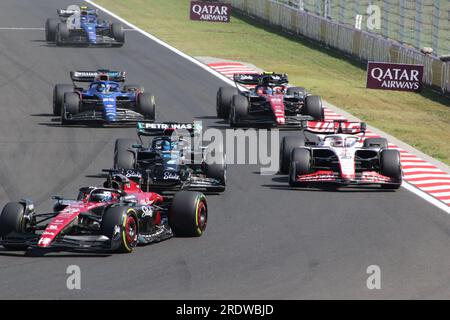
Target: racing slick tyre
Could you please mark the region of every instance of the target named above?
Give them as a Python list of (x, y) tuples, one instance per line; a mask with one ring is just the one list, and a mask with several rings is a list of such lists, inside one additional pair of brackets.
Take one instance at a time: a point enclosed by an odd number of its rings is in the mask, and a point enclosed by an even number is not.
[(55, 40), (57, 46), (59, 46), (63, 45), (63, 40), (69, 37), (69, 31), (66, 24), (64, 23), (58, 23), (56, 31)]
[(123, 45), (125, 42), (125, 34), (123, 28), (123, 27), (121, 24), (113, 23), (111, 25), (111, 35), (118, 43)]
[(123, 87), (123, 91), (133, 91), (137, 92), (135, 91), (142, 93), (145, 91), (143, 86), (131, 84), (127, 85), (124, 85)]
[(73, 89), (74, 91), (73, 85), (65, 84), (58, 84), (54, 86), (53, 97), (53, 115), (58, 116), (60, 116), (64, 103), (64, 96), (66, 92), (73, 92)]
[(308, 115), (314, 118), (314, 120), (319, 121), (324, 121), (324, 110), (322, 105), (322, 101), (320, 97), (311, 95), (312, 96), (307, 96), (305, 100), (305, 104), (303, 108), (303, 114)]
[(56, 39), (56, 32), (59, 21), (55, 19), (47, 19), (45, 25), (45, 33), (46, 41), (50, 42), (54, 42)]
[(290, 167), (291, 155), (293, 150), (297, 147), (301, 147), (305, 145), (305, 139), (304, 137), (300, 135), (301, 136), (287, 136), (282, 139), (280, 147), (280, 168), (279, 170), (281, 174), (288, 174), (289, 169)]
[(289, 185), (293, 187), (304, 187), (308, 186), (306, 182), (300, 182), (296, 181), (298, 175), (306, 174), (310, 172), (311, 164), (311, 154), (309, 150), (302, 148), (296, 148), (292, 150), (291, 159), (291, 163), (289, 173)]
[(288, 87), (286, 93), (288, 95), (295, 95), (304, 96), (306, 93), (306, 89), (303, 87)]
[[(131, 253), (138, 243), (138, 224), (137, 213), (133, 208), (127, 207), (110, 207), (105, 210), (102, 218), (100, 230), (101, 234), (111, 239), (111, 249), (113, 252), (124, 253)], [(120, 229), (116, 227), (120, 225)]]
[(137, 141), (132, 139), (117, 139), (115, 143), (114, 154), (114, 163), (113, 165), (114, 169), (134, 170), (135, 160), (135, 154), (129, 149), (133, 149), (133, 145), (138, 143)]
[(248, 112), (249, 103), (246, 97), (245, 97), (241, 95), (234, 95), (232, 99), (231, 104), (229, 116), (229, 120), (230, 126), (234, 127), (238, 127), (240, 124), (241, 120), (247, 116)]
[(68, 113), (70, 115), (78, 114), (80, 111), (80, 98), (78, 94), (73, 92), (66, 92), (64, 95), (64, 111), (61, 116), (61, 120), (62, 124), (68, 124), (72, 122), (67, 118)]
[(398, 150), (388, 149), (383, 149), (380, 154), (380, 173), (383, 175), (394, 179), (400, 181), (400, 183), (390, 184), (383, 184), (380, 186), (384, 189), (396, 189), (400, 188), (402, 179), (402, 175), (400, 158), (400, 154)]
[(139, 95), (138, 99), (137, 108), (138, 112), (142, 114), (146, 120), (152, 120), (154, 121), (156, 117), (156, 108), (155, 97), (149, 93), (148, 92), (144, 92)]
[(229, 118), (230, 108), (231, 103), (233, 96), (238, 94), (238, 90), (236, 88), (228, 87), (220, 87), (217, 93), (216, 109), (218, 118), (227, 119)]
[(207, 224), (207, 219), (208, 215), (206, 198), (201, 192), (182, 191), (177, 193), (176, 193), (173, 199), (170, 211), (169, 222), (173, 232), (176, 236), (189, 237), (198, 237), (203, 234)]
[(364, 140), (363, 145), (364, 148), (376, 148), (387, 149), (388, 147), (388, 143), (387, 139), (383, 138), (368, 138)]
[[(24, 232), (25, 226), (24, 214), (25, 210), (24, 206), (20, 203), (16, 202), (8, 202), (4, 207), (0, 215), (0, 236), (2, 238), (12, 232)], [(4, 245), (2, 246), (9, 250), (25, 250), (29, 247), (26, 245)]]
[(208, 188), (208, 191), (217, 192), (221, 192), (225, 191), (226, 181), (226, 174), (227, 168), (225, 158), (223, 153), (216, 152), (215, 159), (220, 159), (216, 162), (214, 164), (211, 157), (208, 153), (206, 160), (206, 167), (205, 169), (207, 178), (212, 178), (218, 180), (222, 186), (218, 187), (214, 187)]

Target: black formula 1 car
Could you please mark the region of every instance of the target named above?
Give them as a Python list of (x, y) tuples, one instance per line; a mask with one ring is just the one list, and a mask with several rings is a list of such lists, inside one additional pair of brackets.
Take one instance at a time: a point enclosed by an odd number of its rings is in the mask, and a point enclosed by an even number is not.
[[(59, 84), (55, 85), (53, 93), (53, 114), (61, 117), (62, 124), (72, 124), (82, 122), (120, 123), (135, 122), (143, 120), (150, 121), (154, 121), (156, 112), (155, 98), (151, 93), (145, 92), (143, 87), (139, 85), (120, 85), (126, 78), (125, 72), (106, 70), (101, 69), (94, 71), (72, 71), (70, 74), (73, 85), (65, 84)], [(76, 83), (90, 83), (86, 88), (80, 87)]]
[[(226, 87), (221, 87), (217, 93), (216, 111), (219, 118), (228, 119), (231, 126), (235, 127), (252, 125), (257, 126), (276, 126), (282, 128), (287, 128), (291, 127), (298, 128), (302, 126), (302, 121), (307, 120), (324, 121), (324, 111), (320, 97), (308, 94), (304, 88), (300, 87), (288, 87), (288, 76), (285, 74), (263, 73), (261, 74), (235, 74), (234, 77), (236, 88)], [(255, 88), (248, 91), (240, 90), (238, 84), (249, 85), (255, 85)]]
[[(226, 164), (222, 146), (213, 153), (206, 147), (199, 145), (199, 137), (202, 129), (200, 122), (188, 123), (153, 123), (139, 122), (137, 128), (139, 141), (132, 139), (117, 139), (115, 143), (114, 158), (114, 169), (137, 181), (144, 191), (159, 189), (167, 190), (178, 189), (201, 189), (212, 192), (224, 192), (226, 184)], [(141, 136), (148, 136), (152, 138), (149, 144), (145, 145)]]
[(357, 122), (339, 121), (322, 122), (303, 130), (300, 135), (283, 137), (280, 147), (280, 173), (289, 174), (289, 185), (295, 187), (306, 187), (310, 185), (324, 184), (347, 185), (378, 185), (385, 189), (397, 189), (401, 186), (403, 174), (400, 159), (400, 154), (398, 150), (388, 148), (388, 141), (384, 138), (365, 138), (366, 124)]
[(6, 204), (0, 215), (0, 245), (11, 250), (26, 250), (32, 248), (79, 251), (131, 252), (139, 244), (147, 244), (161, 241), (175, 236), (192, 237), (197, 237), (202, 235), (206, 228), (208, 213), (206, 198), (202, 193), (190, 191), (181, 191), (172, 196), (164, 196), (151, 192), (143, 192), (136, 183), (122, 175), (117, 174), (109, 176), (102, 187), (86, 187), (79, 189), (78, 199), (70, 200), (54, 197), (56, 202), (52, 213), (37, 213), (33, 203), (29, 200), (23, 200)]
[(51, 42), (55, 42), (57, 46), (70, 45), (108, 46), (122, 46), (125, 41), (125, 36), (123, 28), (121, 24), (99, 19), (97, 9), (89, 8), (85, 6), (72, 5), (65, 9), (56, 10), (60, 19), (47, 19), (45, 25), (45, 33), (46, 41)]

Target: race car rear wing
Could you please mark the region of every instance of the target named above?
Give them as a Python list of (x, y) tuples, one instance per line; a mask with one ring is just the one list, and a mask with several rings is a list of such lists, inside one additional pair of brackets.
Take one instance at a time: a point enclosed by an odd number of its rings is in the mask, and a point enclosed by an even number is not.
[(93, 15), (97, 16), (98, 14), (98, 10), (96, 9), (92, 9), (85, 7), (80, 7), (76, 9), (59, 9), (57, 10), (57, 14), (62, 18), (68, 18), (75, 14)]
[(192, 123), (186, 123), (168, 122), (164, 123), (144, 122), (137, 122), (137, 132), (138, 136), (150, 136), (171, 135), (175, 131), (179, 130), (180, 131), (185, 131), (189, 132), (191, 136), (193, 136), (201, 133), (202, 129), (202, 121), (195, 121)]
[[(96, 80), (96, 79), (113, 81), (120, 82), (124, 82), (126, 79), (126, 73), (122, 71), (121, 72), (108, 70), (99, 69), (95, 71), (71, 71), (70, 74), (72, 81), (77, 82), (92, 82)], [(103, 76), (106, 78), (102, 79), (102, 77)]]
[(358, 122), (343, 120), (335, 120), (333, 121), (308, 121), (307, 126), (305, 129), (307, 131), (318, 134), (356, 134), (365, 133), (367, 128), (366, 122)]
[(287, 74), (266, 73), (258, 74), (253, 74), (249, 73), (247, 74), (234, 74), (233, 79), (236, 83), (247, 85), (256, 85), (260, 84), (275, 85), (273, 86), (280, 85), (284, 85), (288, 83), (288, 78)]

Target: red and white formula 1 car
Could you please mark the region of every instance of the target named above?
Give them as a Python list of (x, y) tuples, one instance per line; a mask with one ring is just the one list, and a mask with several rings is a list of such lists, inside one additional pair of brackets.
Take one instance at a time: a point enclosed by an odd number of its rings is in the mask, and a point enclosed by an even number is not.
[(111, 173), (102, 187), (85, 187), (80, 189), (77, 200), (68, 200), (57, 197), (53, 212), (37, 214), (33, 204), (30, 200), (23, 200), (6, 204), (0, 215), (0, 244), (7, 249), (18, 250), (25, 250), (31, 247), (47, 249), (87, 251), (131, 252), (136, 245), (157, 242), (176, 236), (201, 236), (206, 228), (207, 218), (207, 207), (206, 200), (203, 194), (198, 192), (182, 191), (169, 198), (153, 192), (143, 192), (136, 183), (122, 175)]
[[(300, 136), (284, 137), (280, 149), (281, 162), (280, 171), (285, 174), (289, 170), (289, 185), (295, 187), (306, 187), (312, 184), (328, 183), (342, 185), (379, 185), (384, 189), (398, 189), (402, 182), (402, 171), (399, 150), (388, 149), (388, 141), (383, 138), (365, 138), (366, 124), (346, 121), (335, 121), (333, 122), (324, 122), (315, 127), (310, 124)], [(312, 138), (307, 134), (315, 133)]]

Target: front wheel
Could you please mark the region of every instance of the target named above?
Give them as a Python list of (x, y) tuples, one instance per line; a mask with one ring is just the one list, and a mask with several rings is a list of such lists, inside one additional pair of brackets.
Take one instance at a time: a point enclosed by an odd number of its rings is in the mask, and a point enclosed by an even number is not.
[(64, 94), (64, 108), (61, 117), (62, 124), (67, 124), (71, 123), (67, 116), (70, 115), (74, 115), (79, 113), (80, 111), (80, 98), (78, 94), (74, 92), (68, 92)]
[(137, 213), (133, 208), (127, 207), (110, 207), (105, 210), (101, 223), (101, 234), (111, 239), (111, 249), (113, 252), (126, 253), (131, 253), (138, 243), (138, 226)]
[(217, 153), (214, 158), (219, 160), (213, 163), (210, 154), (207, 155), (206, 162), (206, 175), (208, 178), (212, 178), (218, 181), (222, 185), (219, 187), (215, 187), (207, 189), (213, 192), (221, 192), (225, 191), (226, 181), (226, 174), (227, 168), (225, 158), (222, 153)]
[[(13, 232), (19, 233), (24, 232), (25, 227), (25, 223), (24, 216), (25, 210), (24, 206), (20, 203), (16, 202), (10, 202), (5, 205), (0, 215), (0, 237), (4, 237)], [(11, 250), (25, 250), (29, 247), (26, 245), (3, 245), (6, 249)]]
[(281, 174), (286, 174), (288, 173), (291, 161), (291, 156), (293, 149), (297, 147), (301, 147), (305, 145), (305, 140), (304, 136), (300, 135), (298, 136), (289, 136), (283, 137), (280, 147), (280, 163), (279, 170)]
[(229, 115), (229, 120), (230, 126), (234, 127), (238, 127), (238, 126), (243, 123), (241, 122), (248, 114), (249, 103), (246, 97), (245, 97), (241, 95), (234, 95), (232, 99), (230, 112)]
[(202, 235), (206, 229), (208, 214), (206, 198), (201, 192), (182, 191), (175, 194), (170, 211), (170, 225), (176, 236), (193, 237), (198, 237)]
[(291, 162), (289, 174), (289, 185), (293, 187), (304, 187), (308, 186), (306, 182), (297, 182), (297, 176), (302, 175), (309, 173), (311, 169), (311, 154), (309, 150), (302, 148), (296, 148), (292, 150), (291, 158)]
[(142, 114), (146, 120), (152, 120), (154, 121), (156, 117), (156, 106), (155, 97), (149, 93), (148, 92), (144, 92), (140, 94), (139, 93), (137, 106), (138, 112)]
[(111, 26), (111, 34), (112, 36), (118, 43), (123, 44), (125, 41), (125, 34), (123, 28), (124, 27), (120, 24), (114, 23)]
[(56, 33), (58, 24), (58, 20), (54, 19), (47, 19), (45, 25), (45, 33), (46, 41), (50, 42), (54, 42), (56, 39)]
[(400, 188), (402, 179), (402, 173), (400, 159), (400, 154), (398, 150), (390, 149), (385, 149), (381, 151), (380, 158), (380, 173), (399, 182), (391, 184), (383, 184), (381, 185), (383, 189), (396, 189)]

